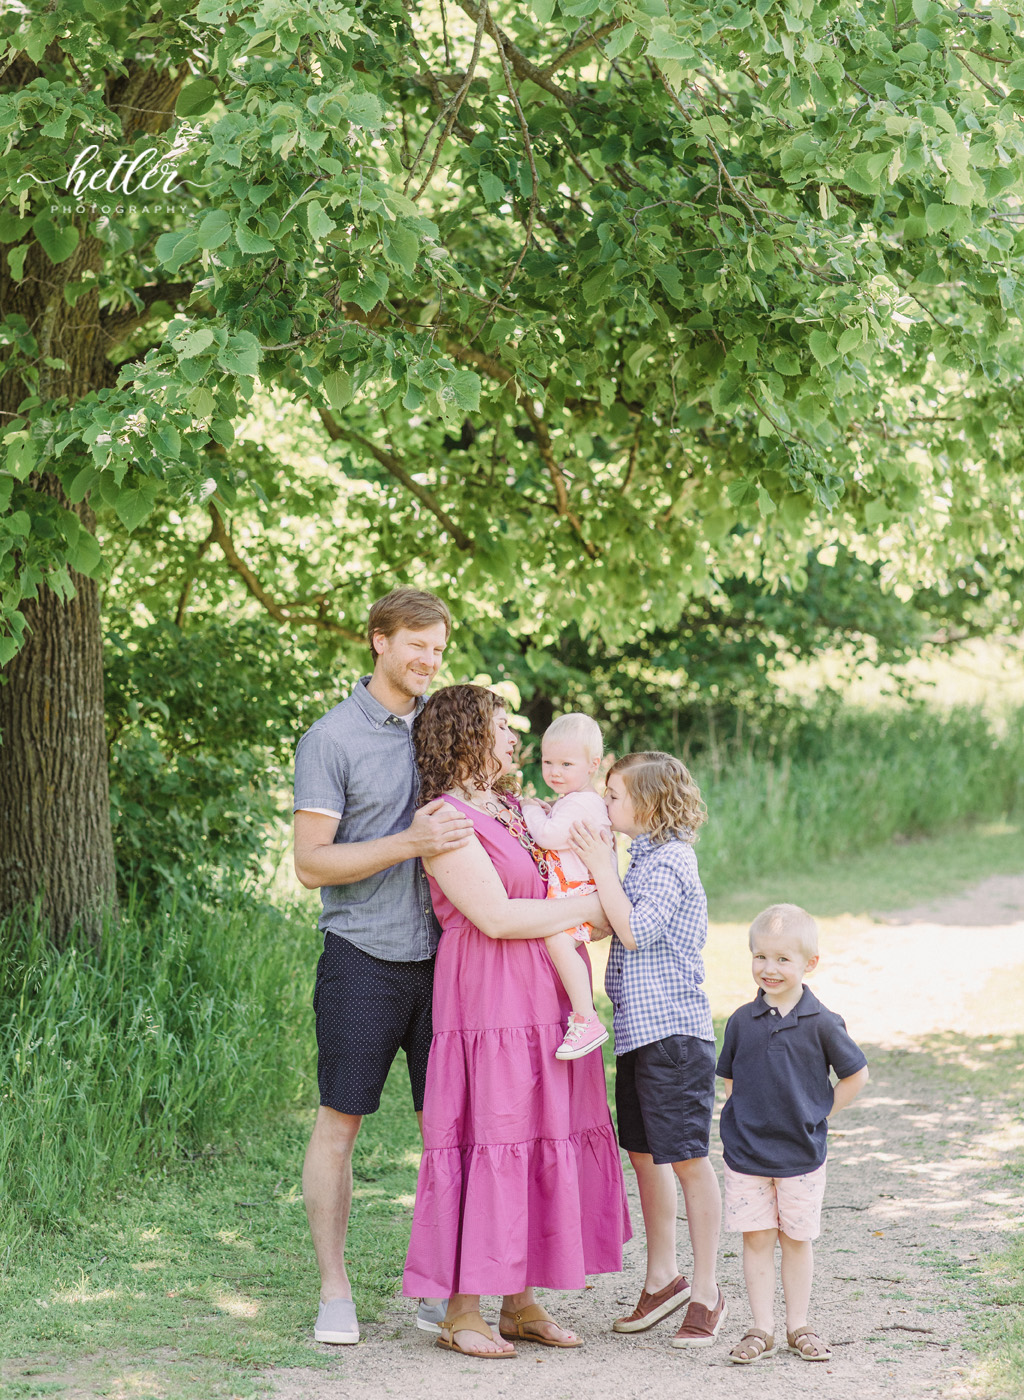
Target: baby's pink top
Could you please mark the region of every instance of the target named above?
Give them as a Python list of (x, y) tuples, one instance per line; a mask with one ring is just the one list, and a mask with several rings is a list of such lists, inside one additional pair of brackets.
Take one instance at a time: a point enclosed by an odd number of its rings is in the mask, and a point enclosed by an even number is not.
[(611, 827), (604, 801), (592, 788), (586, 788), (577, 792), (566, 793), (555, 801), (550, 815), (546, 815), (539, 804), (526, 800), (522, 805), (524, 817), (531, 836), (541, 847), (558, 852), (564, 874), (568, 880), (590, 880), (590, 875), (584, 863), (569, 847), (569, 832), (574, 823), (583, 820), (598, 829)]

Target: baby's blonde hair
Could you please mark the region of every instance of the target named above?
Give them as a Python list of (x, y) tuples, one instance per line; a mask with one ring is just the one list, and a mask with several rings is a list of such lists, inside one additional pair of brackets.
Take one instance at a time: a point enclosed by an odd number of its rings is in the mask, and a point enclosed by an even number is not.
[(748, 937), (749, 948), (753, 951), (755, 937), (760, 936), (774, 937), (789, 936), (795, 940), (802, 954), (809, 960), (818, 955), (818, 925), (812, 916), (802, 908), (790, 903), (779, 903), (767, 908), (757, 915), (751, 924)]
[(613, 765), (606, 776), (620, 775), (628, 793), (639, 829), (657, 844), (676, 838), (692, 844), (696, 842), (699, 828), (707, 819), (707, 811), (698, 787), (685, 766), (678, 758), (660, 751), (645, 751), (626, 755)]
[(590, 761), (600, 761), (603, 756), (603, 738), (600, 727), (593, 718), (581, 712), (570, 712), (557, 717), (546, 730), (542, 739), (542, 745), (547, 740), (579, 743)]

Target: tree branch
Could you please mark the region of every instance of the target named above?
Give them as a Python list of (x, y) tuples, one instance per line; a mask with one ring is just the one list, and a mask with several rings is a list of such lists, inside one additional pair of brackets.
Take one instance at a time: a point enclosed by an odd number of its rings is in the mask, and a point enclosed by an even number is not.
[[(485, 13), (485, 26), (488, 33), (505, 52), (517, 77), (521, 80), (529, 80), (549, 93), (567, 107), (574, 107), (579, 99), (548, 77), (546, 71), (533, 64), (495, 22), (490, 14)], [(469, 0), (459, 0), (460, 6), (467, 15), (475, 21), (479, 21), (482, 7)]]
[(595, 31), (577, 43), (572, 44), (543, 68), (544, 76), (549, 76), (558, 69), (578, 54), (597, 44), (611, 33), (626, 23), (625, 19), (617, 19), (601, 26)]
[(180, 593), (175, 616), (175, 625), (179, 628), (183, 627), (185, 613), (191, 590), (198, 572), (199, 565), (206, 552), (216, 540), (216, 525), (214, 524), (206, 538), (199, 545), (195, 556), (188, 566)]
[(161, 301), (175, 302), (188, 299), (194, 289), (194, 282), (161, 283), (130, 289), (142, 302), (142, 308), (133, 306), (116, 311), (109, 311), (102, 314), (99, 320), (99, 331), (114, 344), (121, 343), (128, 334), (145, 320), (154, 304)]
[(567, 520), (578, 537), (586, 554), (592, 559), (599, 558), (599, 550), (586, 536), (581, 521), (571, 508), (564, 475), (556, 457), (548, 429), (529, 395), (523, 392), (511, 371), (489, 356), (472, 348), (448, 342), (446, 348), (453, 357), (463, 363), (472, 364), (499, 382), (521, 404), (533, 428), (541, 457), (546, 467), (554, 489), (556, 514)]
[(363, 636), (326, 617), (292, 612), (289, 605), (279, 603), (265, 590), (257, 577), (239, 556), (223, 519), (216, 505), (211, 501), (206, 504), (213, 524), (212, 534), (214, 541), (219, 545), (229, 566), (242, 580), (249, 592), (275, 620), (288, 625), (314, 626), (354, 642), (365, 642)]
[(475, 543), (447, 513), (428, 490), (414, 479), (395, 455), (379, 447), (371, 441), (356, 433), (342, 427), (327, 409), (317, 408), (318, 413), (331, 441), (347, 441), (358, 445), (368, 452), (432, 514), (449, 534), (460, 549), (471, 553), (475, 548)]

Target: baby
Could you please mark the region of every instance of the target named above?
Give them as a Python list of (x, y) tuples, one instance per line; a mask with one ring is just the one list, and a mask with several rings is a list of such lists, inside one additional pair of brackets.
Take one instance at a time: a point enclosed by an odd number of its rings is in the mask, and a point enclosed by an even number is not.
[[(596, 888), (585, 865), (569, 847), (569, 832), (574, 823), (583, 821), (610, 834), (611, 827), (604, 803), (592, 784), (603, 755), (602, 735), (597, 722), (585, 714), (573, 712), (554, 720), (542, 738), (542, 771), (545, 782), (558, 795), (552, 806), (536, 800), (523, 801), (523, 815), (532, 838), (545, 849), (548, 866), (548, 894), (551, 899), (590, 893)], [(591, 925), (583, 924), (546, 938), (545, 945), (572, 1005), (567, 1031), (555, 1057), (565, 1060), (581, 1058), (608, 1040), (608, 1033), (596, 1015), (587, 963), (577, 952), (577, 945), (590, 941)]]

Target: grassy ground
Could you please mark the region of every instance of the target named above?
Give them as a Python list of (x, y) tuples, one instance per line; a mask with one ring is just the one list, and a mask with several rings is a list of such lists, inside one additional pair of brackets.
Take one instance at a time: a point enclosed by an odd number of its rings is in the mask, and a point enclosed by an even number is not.
[[(315, 1084), (309, 1078), (298, 1108), (268, 1121), (257, 1111), (237, 1121), (231, 1137), (213, 1148), (193, 1147), (192, 1156), (145, 1183), (123, 1187), (84, 1217), (68, 1209), (29, 1242), (23, 1234), (0, 1243), (0, 1356), (19, 1360), (4, 1367), (3, 1397), (58, 1394), (71, 1387), (65, 1366), (76, 1364), (76, 1385), (88, 1380), (94, 1393), (150, 1394), (173, 1400), (258, 1394), (257, 1372), (269, 1366), (338, 1365), (309, 1341), (317, 1294), (314, 1264), (299, 1193), (301, 1161), (314, 1110)], [(1024, 868), (1020, 830), (996, 825), (822, 865), (810, 874), (786, 880), (784, 891), (768, 880), (739, 894), (719, 893), (712, 903), (712, 918), (742, 922), (767, 903), (784, 896), (825, 912), (887, 908), (954, 890), (990, 874)], [(403, 1065), (393, 1070), (380, 1113), (366, 1124), (357, 1156), (351, 1255), (362, 1317), (377, 1317), (399, 1287), (419, 1143)], [(1020, 1043), (939, 1038), (927, 1048), (938, 1073), (969, 1084), (980, 1094), (1020, 1072)], [(1019, 1309), (992, 1308), (985, 1364), (1006, 1394), (1024, 1393), (1024, 1337)], [(1020, 1300), (1024, 1246), (992, 1263), (989, 1278), (994, 1302)]]

